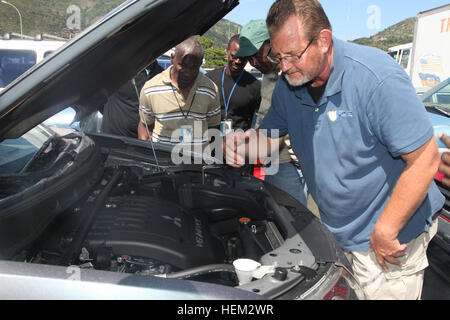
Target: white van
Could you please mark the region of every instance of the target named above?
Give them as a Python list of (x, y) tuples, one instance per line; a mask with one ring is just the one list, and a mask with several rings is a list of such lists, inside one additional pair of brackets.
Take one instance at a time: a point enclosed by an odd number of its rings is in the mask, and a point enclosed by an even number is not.
[(38, 63), (54, 51), (63, 45), (67, 41), (47, 40), (34, 40), (12, 39), (10, 40), (0, 40), (0, 91), (10, 83), (34, 65)]

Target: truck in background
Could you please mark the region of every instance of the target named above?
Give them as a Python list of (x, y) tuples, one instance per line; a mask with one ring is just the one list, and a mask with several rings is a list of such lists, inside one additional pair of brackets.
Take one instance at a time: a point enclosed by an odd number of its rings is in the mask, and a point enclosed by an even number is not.
[(413, 43), (412, 42), (404, 44), (395, 46), (388, 49), (388, 54), (401, 65), (408, 75), (410, 75), (411, 61), (411, 52)]
[[(405, 69), (410, 77), (417, 93), (420, 94), (450, 77), (450, 3), (443, 6), (420, 12), (417, 16), (414, 33), (414, 37), (411, 49), (410, 56), (408, 59), (400, 57), (399, 63), (406, 64)], [(394, 46), (390, 52), (403, 50), (402, 54), (405, 54), (407, 48), (396, 48)], [(409, 59), (409, 63), (405, 62)]]
[(63, 45), (66, 41), (65, 39), (57, 40), (45, 40), (41, 37), (35, 37), (23, 36), (19, 39), (11, 37), (8, 34), (0, 39), (0, 91), (10, 83), (33, 66), (41, 61), (46, 57)]
[(388, 49), (388, 54), (392, 56), (405, 70), (410, 77), (417, 93), (421, 94), (450, 77), (450, 4), (446, 5), (421, 12), (417, 15), (416, 19), (413, 42), (392, 47)]

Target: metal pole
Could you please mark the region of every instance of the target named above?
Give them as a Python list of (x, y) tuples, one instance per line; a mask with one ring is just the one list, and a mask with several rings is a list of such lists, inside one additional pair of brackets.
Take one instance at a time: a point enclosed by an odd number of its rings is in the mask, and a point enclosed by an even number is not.
[(1, 0), (2, 3), (12, 6), (17, 12), (19, 16), (20, 28), (21, 39), (22, 38), (23, 38), (22, 20), (22, 17), (20, 12), (17, 7), (10, 3), (4, 0)]

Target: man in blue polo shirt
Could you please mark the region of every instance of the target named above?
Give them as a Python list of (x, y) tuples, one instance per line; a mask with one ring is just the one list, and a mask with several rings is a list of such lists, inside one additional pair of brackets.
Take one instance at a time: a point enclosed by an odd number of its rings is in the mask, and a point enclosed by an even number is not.
[[(294, 151), (302, 161), (303, 169), (308, 187), (319, 208), (322, 221), (332, 232), (351, 260), (354, 272), (368, 299), (420, 299), (424, 270), (427, 266), (426, 247), (438, 228), (435, 217), (445, 201), (433, 181), (439, 162), (439, 156), (431, 125), (424, 107), (416, 95), (408, 76), (395, 61), (382, 51), (345, 42), (333, 37), (329, 20), (317, 0), (278, 0), (272, 5), (266, 20), (271, 40), (270, 58), (278, 64), (283, 73), (272, 96), (272, 104), (260, 128), (268, 130), (267, 138), (259, 131), (232, 136), (241, 142), (253, 134), (271, 143), (270, 131), (278, 128), (280, 136), (289, 134)], [(224, 146), (227, 162), (242, 163), (242, 158), (228, 141)]]

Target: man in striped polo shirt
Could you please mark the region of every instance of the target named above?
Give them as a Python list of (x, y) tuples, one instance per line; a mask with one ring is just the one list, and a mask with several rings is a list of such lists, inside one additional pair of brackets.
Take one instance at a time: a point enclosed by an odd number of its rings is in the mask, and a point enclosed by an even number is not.
[(204, 55), (202, 46), (196, 39), (191, 37), (177, 46), (171, 60), (173, 65), (147, 82), (140, 93), (140, 121), (138, 127), (138, 138), (142, 140), (149, 140), (150, 135), (153, 141), (168, 144), (175, 145), (181, 142), (196, 145), (207, 145), (209, 141), (205, 133), (208, 128), (218, 128), (220, 124), (220, 103), (217, 86), (199, 71)]

